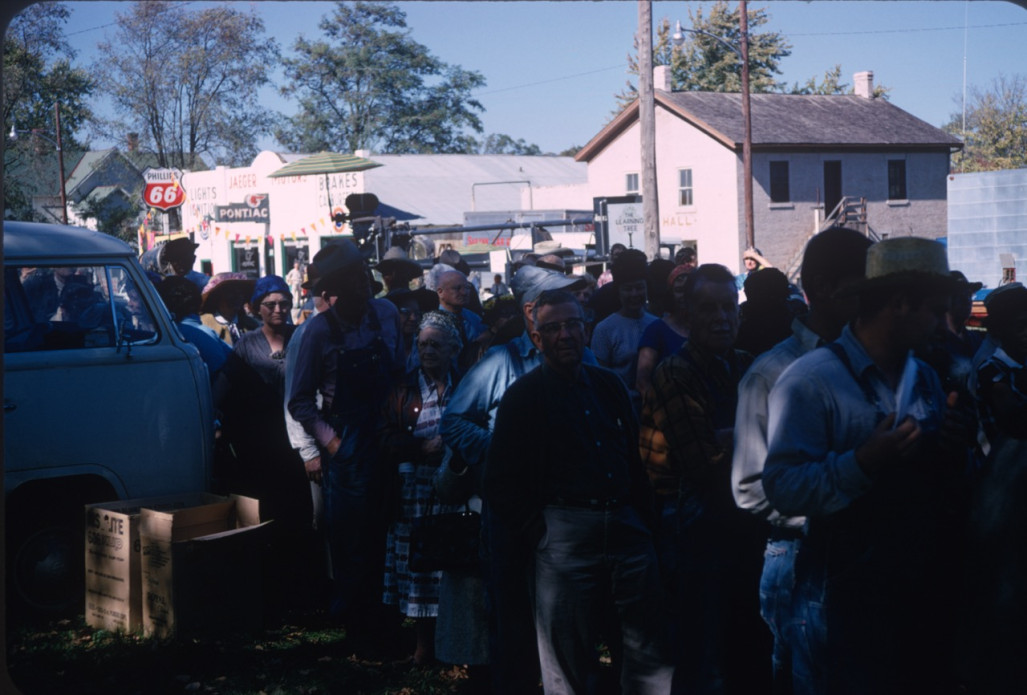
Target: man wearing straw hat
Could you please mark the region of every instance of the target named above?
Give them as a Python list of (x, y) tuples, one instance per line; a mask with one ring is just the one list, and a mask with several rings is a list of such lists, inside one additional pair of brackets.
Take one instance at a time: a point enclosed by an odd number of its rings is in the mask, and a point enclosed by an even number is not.
[(805, 626), (823, 625), (823, 630), (804, 630), (817, 659), (813, 673), (795, 673), (795, 692), (882, 694), (953, 692), (954, 633), (959, 595), (959, 539), (963, 528), (966, 486), (963, 477), (972, 440), (967, 422), (956, 406), (956, 394), (945, 395), (936, 372), (912, 356), (914, 349), (923, 346), (944, 318), (954, 288), (943, 245), (931, 240), (908, 237), (880, 241), (867, 251), (866, 279), (851, 285), (859, 304), (857, 317), (835, 342), (806, 354), (785, 370), (771, 391), (769, 402), (769, 452), (762, 479), (768, 502), (782, 514), (808, 517), (795, 564), (797, 611), (816, 611), (818, 615), (797, 616)]

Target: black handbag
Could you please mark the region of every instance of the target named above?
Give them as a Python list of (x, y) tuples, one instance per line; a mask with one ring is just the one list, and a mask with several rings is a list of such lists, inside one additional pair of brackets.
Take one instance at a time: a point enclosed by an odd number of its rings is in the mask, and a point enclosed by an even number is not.
[[(476, 568), (479, 562), (481, 515), (465, 504), (461, 511), (433, 513), (414, 519), (411, 528), (408, 564), (410, 570), (416, 572), (428, 572), (442, 570), (468, 570)], [(434, 492), (428, 508), (434, 508)]]

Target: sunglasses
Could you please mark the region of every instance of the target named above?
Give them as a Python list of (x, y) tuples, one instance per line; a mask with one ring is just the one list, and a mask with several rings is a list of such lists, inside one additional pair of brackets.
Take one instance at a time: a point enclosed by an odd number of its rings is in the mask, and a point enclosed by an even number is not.
[(276, 309), (287, 310), (292, 307), (292, 302), (289, 300), (280, 300), (278, 301), (266, 301), (261, 303), (262, 306), (270, 311), (275, 311)]

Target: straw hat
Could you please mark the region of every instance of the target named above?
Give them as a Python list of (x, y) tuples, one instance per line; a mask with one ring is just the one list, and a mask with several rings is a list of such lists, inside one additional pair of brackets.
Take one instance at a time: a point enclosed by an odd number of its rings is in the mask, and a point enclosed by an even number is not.
[(950, 274), (947, 259), (947, 251), (944, 245), (934, 240), (916, 237), (896, 237), (882, 240), (870, 246), (867, 251), (865, 279), (851, 286), (853, 291), (860, 291), (889, 286), (897, 286), (926, 282), (935, 283), (945, 290), (954, 289), (955, 281)]
[(245, 301), (250, 297), (256, 284), (256, 280), (250, 278), (243, 272), (223, 272), (214, 275), (205, 286), (202, 292), (202, 311), (213, 311), (220, 295), (227, 289), (234, 288), (238, 289)]

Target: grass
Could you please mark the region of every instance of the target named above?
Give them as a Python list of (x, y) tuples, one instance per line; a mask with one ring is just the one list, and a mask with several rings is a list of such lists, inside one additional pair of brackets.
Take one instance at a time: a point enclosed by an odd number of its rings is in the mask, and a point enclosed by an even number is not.
[(441, 695), (461, 692), (467, 680), (464, 668), (451, 666), (417, 667), (403, 658), (413, 652), (413, 625), (405, 624), (389, 650), (359, 650), (348, 640), (344, 628), (330, 625), (317, 613), (290, 614), (282, 624), (256, 632), (161, 640), (88, 628), (81, 617), (34, 627), (9, 627), (7, 635), (7, 675), (23, 695), (58, 693), (65, 695), (151, 695), (197, 693), (208, 695)]

